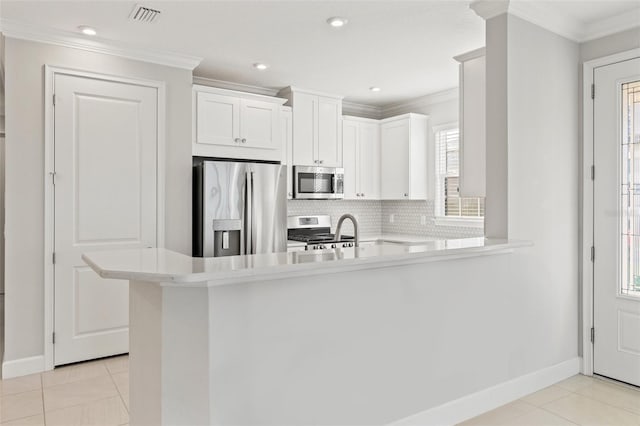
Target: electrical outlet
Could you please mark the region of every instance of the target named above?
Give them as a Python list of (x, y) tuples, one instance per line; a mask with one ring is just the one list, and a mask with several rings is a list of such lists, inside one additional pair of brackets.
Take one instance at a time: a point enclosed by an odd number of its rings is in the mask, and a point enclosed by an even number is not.
[(389, 215), (389, 223), (394, 223), (395, 221), (395, 213), (394, 215), (393, 213)]
[(427, 216), (425, 215), (421, 215), (420, 222), (420, 223), (422, 226), (426, 226), (427, 222)]

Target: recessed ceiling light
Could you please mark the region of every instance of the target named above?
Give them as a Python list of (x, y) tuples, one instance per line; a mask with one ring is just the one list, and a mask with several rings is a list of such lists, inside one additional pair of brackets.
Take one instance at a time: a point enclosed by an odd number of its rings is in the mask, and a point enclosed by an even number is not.
[(348, 22), (348, 18), (338, 17), (332, 17), (328, 19), (327, 18), (327, 23), (333, 27), (337, 28), (345, 26)]
[(79, 26), (78, 29), (79, 31), (86, 35), (93, 36), (97, 34), (96, 30), (92, 27), (83, 25), (81, 26)]
[(369, 88), (370, 91), (375, 92), (380, 92), (381, 90), (381, 88), (379, 87), (373, 86)]
[(269, 66), (269, 65), (262, 63), (254, 63), (253, 66), (255, 69), (260, 70), (265, 70), (270, 67)]

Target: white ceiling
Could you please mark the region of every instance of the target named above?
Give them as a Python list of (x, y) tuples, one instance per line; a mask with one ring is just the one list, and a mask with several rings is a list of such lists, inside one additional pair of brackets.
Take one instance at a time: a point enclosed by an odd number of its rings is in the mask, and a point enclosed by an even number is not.
[[(193, 75), (276, 89), (292, 85), (345, 96), (345, 100), (372, 105), (388, 105), (458, 86), (457, 64), (451, 57), (484, 46), (484, 21), (468, 8), (469, 1), (448, 0), (432, 1), (308, 1), (146, 1), (141, 4), (159, 9), (163, 12), (154, 24), (136, 24), (127, 19), (136, 1), (1, 1), (0, 17), (5, 20), (76, 33), (79, 25), (95, 26), (101, 39), (125, 42), (136, 46), (203, 57), (203, 61), (194, 71)], [(536, 1), (559, 14), (587, 24), (632, 10), (640, 10), (640, 1), (574, 1)], [(349, 25), (339, 29), (330, 28), (325, 21), (332, 16), (343, 16), (349, 18)], [(271, 67), (263, 73), (252, 68), (253, 62), (265, 62)], [(382, 91), (374, 94), (368, 90), (370, 86), (380, 86)]]

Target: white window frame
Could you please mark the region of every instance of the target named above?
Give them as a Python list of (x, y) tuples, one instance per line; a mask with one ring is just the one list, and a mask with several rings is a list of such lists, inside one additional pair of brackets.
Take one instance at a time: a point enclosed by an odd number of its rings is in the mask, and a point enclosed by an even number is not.
[(442, 191), (440, 187), (442, 185), (439, 167), (439, 145), (437, 135), (440, 132), (455, 129), (459, 129), (459, 122), (452, 122), (432, 127), (432, 135), (434, 142), (434, 166), (435, 174), (434, 187), (435, 191), (434, 204), (434, 222), (436, 226), (452, 226), (459, 227), (484, 228), (484, 216), (480, 217), (461, 216), (457, 217), (444, 215), (444, 201)]

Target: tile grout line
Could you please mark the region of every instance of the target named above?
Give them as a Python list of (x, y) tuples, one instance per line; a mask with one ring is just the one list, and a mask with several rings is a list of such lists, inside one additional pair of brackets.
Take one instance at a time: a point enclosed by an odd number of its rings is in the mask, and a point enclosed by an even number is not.
[(125, 408), (128, 418), (130, 415), (129, 408), (128, 404), (124, 401), (124, 397), (122, 393), (116, 383), (112, 373), (107, 369), (112, 382), (114, 385), (118, 393), (118, 395)]
[[(571, 395), (567, 395), (557, 399), (544, 404), (545, 405), (567, 398), (573, 395), (585, 398), (608, 406), (631, 414), (640, 418), (640, 414), (636, 413), (625, 408), (613, 405), (601, 400), (584, 395), (580, 394), (575, 391), (569, 390), (564, 388), (562, 389), (566, 390), (571, 393)], [(575, 424), (574, 422), (559, 414), (549, 410), (543, 406), (540, 406), (538, 407), (550, 413), (558, 416), (570, 422)], [(591, 386), (590, 384), (577, 389), (579, 390)], [(599, 380), (594, 378), (593, 380)]]
[(41, 387), (40, 389), (41, 393), (42, 405), (43, 425), (46, 426), (47, 423), (46, 418), (46, 414), (44, 396), (44, 380), (43, 375), (41, 372), (39, 375)]

